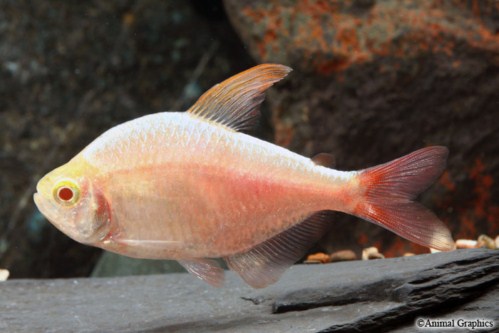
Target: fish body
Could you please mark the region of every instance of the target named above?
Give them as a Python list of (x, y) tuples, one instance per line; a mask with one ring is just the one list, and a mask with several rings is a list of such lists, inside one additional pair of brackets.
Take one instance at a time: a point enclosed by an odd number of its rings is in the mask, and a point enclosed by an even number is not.
[(237, 75), (212, 88), (187, 112), (164, 112), (145, 116), (119, 125), (104, 133), (66, 164), (56, 169), (40, 180), (34, 199), (39, 209), (55, 226), (77, 241), (132, 257), (158, 259), (177, 259), (189, 272), (214, 285), (221, 285), (223, 272), (211, 258), (223, 258), (246, 282), (255, 287), (263, 287), (274, 282), (323, 235), (329, 224), (326, 212), (331, 210), (349, 213), (378, 224), (420, 244), (446, 250), (453, 248), (453, 242), (447, 229), (432, 213), (413, 201), (414, 197), (429, 186), (443, 170), (448, 150), (442, 147), (429, 147), (387, 164), (362, 171), (338, 171), (278, 146), (238, 132), (254, 119), (265, 90), (291, 70), (282, 65), (261, 65)]
[[(158, 252), (153, 245), (150, 249), (145, 241), (133, 250), (138, 257), (156, 258), (209, 257), (227, 256), (250, 248), (302, 221), (314, 212), (329, 209), (341, 210), (348, 206), (344, 194), (355, 172), (342, 172), (316, 165), (309, 159), (272, 144), (235, 131), (230, 131), (196, 118), (187, 113), (166, 112), (143, 117), (116, 127), (103, 136), (98, 144), (90, 146), (75, 158), (93, 162), (93, 166), (101, 171), (94, 183), (101, 184), (105, 196), (113, 209), (112, 214), (114, 222), (119, 226), (114, 235), (126, 239), (172, 242), (171, 252)], [(116, 146), (123, 147), (117, 151)]]

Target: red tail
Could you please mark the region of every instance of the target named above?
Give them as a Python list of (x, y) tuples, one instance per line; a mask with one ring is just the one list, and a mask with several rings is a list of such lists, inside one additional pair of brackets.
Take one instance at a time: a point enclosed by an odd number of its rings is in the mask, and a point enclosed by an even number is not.
[(451, 250), (455, 247), (454, 242), (447, 227), (430, 211), (419, 203), (413, 201), (419, 194), (433, 184), (444, 170), (448, 153), (447, 147), (434, 146), (418, 150), (410, 154), (385, 164), (363, 170), (359, 175), (361, 189), (365, 189), (364, 197), (355, 209), (354, 214), (362, 218), (379, 225), (409, 240), (424, 246), (440, 250)]

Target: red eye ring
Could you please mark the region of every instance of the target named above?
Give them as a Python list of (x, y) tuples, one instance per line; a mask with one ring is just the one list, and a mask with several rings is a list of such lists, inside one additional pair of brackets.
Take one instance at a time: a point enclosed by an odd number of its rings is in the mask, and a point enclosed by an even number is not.
[(75, 196), (73, 191), (70, 187), (62, 186), (64, 187), (60, 187), (57, 192), (57, 195), (59, 199), (65, 202), (71, 201), (74, 197)]
[(53, 196), (56, 202), (63, 205), (67, 206), (71, 206), (78, 202), (81, 194), (79, 185), (74, 181), (70, 179), (63, 179), (57, 183), (54, 187), (53, 192)]

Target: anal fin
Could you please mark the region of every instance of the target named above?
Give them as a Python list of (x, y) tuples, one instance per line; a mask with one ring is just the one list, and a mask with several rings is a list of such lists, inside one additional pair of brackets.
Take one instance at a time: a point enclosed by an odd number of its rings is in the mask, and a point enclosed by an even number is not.
[(194, 258), (196, 259), (180, 260), (178, 261), (187, 271), (195, 276), (200, 279), (215, 287), (220, 287), (223, 285), (224, 277), (224, 271), (218, 264), (215, 260), (211, 259), (201, 258)]
[(300, 223), (247, 251), (231, 256), (224, 258), (230, 268), (239, 274), (246, 283), (255, 288), (263, 288), (276, 282), (284, 272), (287, 269), (302, 257), (324, 234), (329, 226), (330, 216), (326, 211), (315, 213)]

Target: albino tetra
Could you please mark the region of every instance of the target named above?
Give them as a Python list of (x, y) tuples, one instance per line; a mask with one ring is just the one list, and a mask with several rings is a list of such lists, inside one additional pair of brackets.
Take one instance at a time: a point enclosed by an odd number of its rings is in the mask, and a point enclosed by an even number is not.
[(324, 212), (332, 210), (349, 213), (386, 228), (407, 239), (422, 245), (441, 250), (451, 250), (454, 243), (446, 226), (431, 212), (412, 200), (433, 183), (444, 169), (448, 152), (445, 147), (428, 147), (388, 163), (359, 171), (337, 171), (283, 148), (239, 132), (254, 123), (266, 89), (286, 76), (292, 70), (284, 65), (264, 64), (245, 71), (211, 88), (186, 112), (163, 112), (145, 116), (119, 125), (105, 132), (67, 163), (49, 173), (39, 181), (34, 199), (41, 212), (58, 228), (74, 240), (131, 257), (178, 260), (188, 271), (212, 285), (222, 285), (223, 271), (212, 258), (221, 258), (252, 287), (264, 287), (277, 281), (283, 272), (300, 258), (324, 233), (328, 224)]

